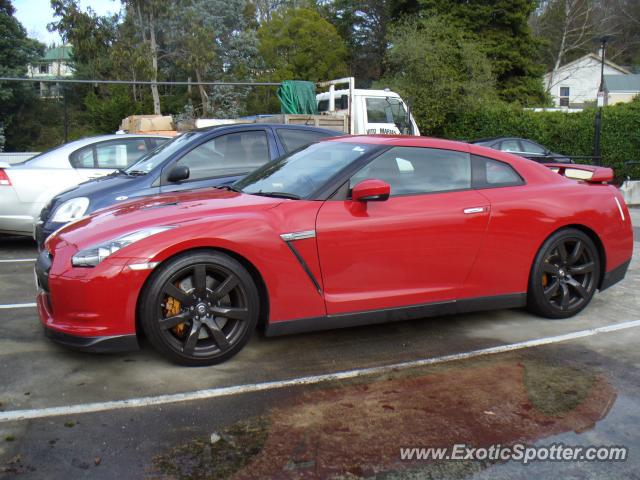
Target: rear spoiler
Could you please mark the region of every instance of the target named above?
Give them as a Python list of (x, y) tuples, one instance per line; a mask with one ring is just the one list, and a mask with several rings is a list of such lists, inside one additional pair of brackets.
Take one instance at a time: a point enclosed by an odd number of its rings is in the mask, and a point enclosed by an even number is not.
[(591, 183), (606, 183), (612, 181), (614, 177), (614, 173), (611, 168), (591, 165), (552, 163), (545, 163), (544, 165), (560, 175), (572, 179), (585, 181)]

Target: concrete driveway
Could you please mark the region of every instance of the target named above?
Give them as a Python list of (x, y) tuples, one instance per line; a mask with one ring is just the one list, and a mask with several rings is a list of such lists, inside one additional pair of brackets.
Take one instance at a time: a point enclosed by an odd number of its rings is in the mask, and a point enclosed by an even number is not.
[[(28, 478), (393, 478), (542, 478), (550, 476), (585, 478), (636, 478), (640, 467), (640, 369), (640, 282), (639, 245), (626, 280), (595, 297), (590, 306), (577, 317), (562, 321), (546, 321), (521, 310), (504, 310), (269, 339), (257, 333), (238, 356), (219, 366), (189, 369), (169, 364), (146, 344), (138, 353), (106, 356), (76, 353), (54, 345), (43, 336), (34, 305), (33, 262), (36, 247), (27, 239), (0, 239), (0, 476)], [(476, 447), (520, 443), (537, 446), (564, 445), (615, 445), (628, 447), (629, 459), (617, 462), (535, 462), (526, 466), (516, 461), (480, 460), (401, 460), (401, 447), (447, 447), (462, 443)], [(632, 216), (640, 226), (640, 211), (633, 210)]]

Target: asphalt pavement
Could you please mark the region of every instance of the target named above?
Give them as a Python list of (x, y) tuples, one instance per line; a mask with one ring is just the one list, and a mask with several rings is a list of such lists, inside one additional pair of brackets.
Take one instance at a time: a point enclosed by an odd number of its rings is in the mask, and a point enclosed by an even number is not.
[[(34, 306), (33, 263), (35, 245), (28, 239), (0, 238), (0, 478), (345, 478), (640, 478), (640, 353), (639, 242), (626, 280), (595, 297), (590, 306), (576, 317), (561, 321), (544, 320), (521, 310), (503, 310), (268, 339), (257, 332), (242, 352), (222, 365), (190, 369), (170, 364), (145, 343), (138, 353), (112, 355), (92, 355), (69, 351), (45, 339)], [(401, 447), (449, 447), (461, 443), (479, 448), (520, 443), (534, 446), (569, 445), (623, 446), (629, 450), (626, 462), (534, 462), (528, 465), (512, 460), (401, 460)], [(640, 211), (632, 210), (632, 218), (640, 226)]]

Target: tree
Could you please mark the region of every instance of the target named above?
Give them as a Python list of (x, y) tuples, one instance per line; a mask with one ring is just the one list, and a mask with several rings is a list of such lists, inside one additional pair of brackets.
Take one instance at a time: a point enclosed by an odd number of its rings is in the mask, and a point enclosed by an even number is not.
[(388, 74), (379, 82), (381, 86), (389, 86), (411, 102), (413, 111), (423, 134), (440, 135), (447, 123), (454, 121), (459, 113), (480, 103), (496, 100), (495, 83), (490, 62), (473, 38), (441, 17), (436, 16), (422, 19), (410, 18), (402, 21), (393, 28), (389, 39), (391, 46), (386, 57)]
[(535, 8), (536, 0), (419, 0), (422, 15), (439, 15), (445, 23), (450, 23), (473, 35), (473, 41), (479, 45), (491, 62), (498, 93), (506, 101), (518, 101), (524, 105), (534, 105), (543, 102), (545, 97), (541, 79), (544, 72), (540, 59), (541, 41), (533, 36), (528, 20)]
[(259, 48), (267, 68), (263, 76), (272, 81), (279, 81), (287, 79), (297, 79), (313, 81), (325, 80), (344, 76), (347, 72), (346, 60), (347, 51), (343, 41), (334, 26), (313, 10), (302, 8), (280, 10), (274, 13), (270, 21), (264, 23), (258, 30)]
[(89, 6), (85, 12), (81, 9), (78, 0), (51, 0), (51, 5), (54, 11), (54, 16), (58, 19), (47, 26), (50, 31), (58, 31), (64, 42), (73, 45), (72, 60), (75, 76), (79, 78), (97, 79), (110, 78), (112, 71), (112, 65), (110, 51), (116, 41), (118, 28), (119, 15), (98, 16)]
[[(27, 72), (27, 65), (43, 54), (44, 46), (35, 40), (28, 38), (25, 29), (14, 16), (15, 10), (9, 0), (0, 0), (0, 76), (11, 77), (24, 77)], [(6, 144), (7, 148), (13, 148), (11, 134), (14, 121), (23, 109), (30, 103), (36, 101), (32, 85), (26, 83), (6, 82), (0, 82), (0, 123), (7, 135)]]
[(159, 63), (159, 49), (158, 38), (159, 32), (163, 31), (163, 25), (166, 21), (168, 16), (172, 14), (179, 5), (171, 5), (161, 0), (126, 0), (122, 2), (126, 8), (127, 16), (131, 18), (136, 26), (141, 38), (143, 44), (147, 47), (146, 50), (150, 64), (151, 82), (150, 88), (152, 93), (153, 105), (153, 110), (155, 115), (161, 115), (161, 110), (160, 97), (157, 84)]
[[(192, 0), (183, 3), (182, 7), (173, 20), (174, 25), (167, 39), (168, 47), (178, 65), (188, 72), (193, 72), (197, 81), (234, 79), (236, 74), (240, 74), (243, 81), (251, 78), (258, 54), (256, 34), (247, 27), (252, 20), (246, 18), (247, 0)], [(213, 100), (204, 85), (199, 85), (198, 89), (200, 94), (203, 114), (209, 114), (214, 107)], [(233, 112), (238, 111), (239, 106), (229, 107), (233, 102), (225, 104)], [(237, 96), (232, 89), (225, 89), (226, 95)], [(189, 25), (188, 29), (181, 28), (185, 25)], [(214, 102), (220, 106), (220, 101)], [(222, 99), (218, 94), (216, 98)]]
[(357, 80), (360, 85), (368, 87), (372, 81), (380, 78), (383, 73), (383, 61), (387, 46), (387, 31), (391, 18), (390, 4), (389, 0), (334, 0), (325, 7), (327, 17), (335, 26), (347, 45), (349, 56), (348, 60), (350, 73), (357, 72)]

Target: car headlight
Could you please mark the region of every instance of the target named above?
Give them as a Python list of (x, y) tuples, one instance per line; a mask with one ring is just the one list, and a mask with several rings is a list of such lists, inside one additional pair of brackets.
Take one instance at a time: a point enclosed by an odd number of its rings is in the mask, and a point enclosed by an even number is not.
[(175, 228), (175, 226), (160, 226), (147, 228), (126, 234), (117, 238), (77, 252), (72, 258), (72, 265), (75, 267), (94, 267), (111, 255), (126, 246), (153, 235)]
[(61, 204), (55, 211), (52, 217), (51, 221), (57, 223), (67, 223), (81, 218), (87, 210), (90, 203), (88, 197), (77, 197), (69, 200)]

